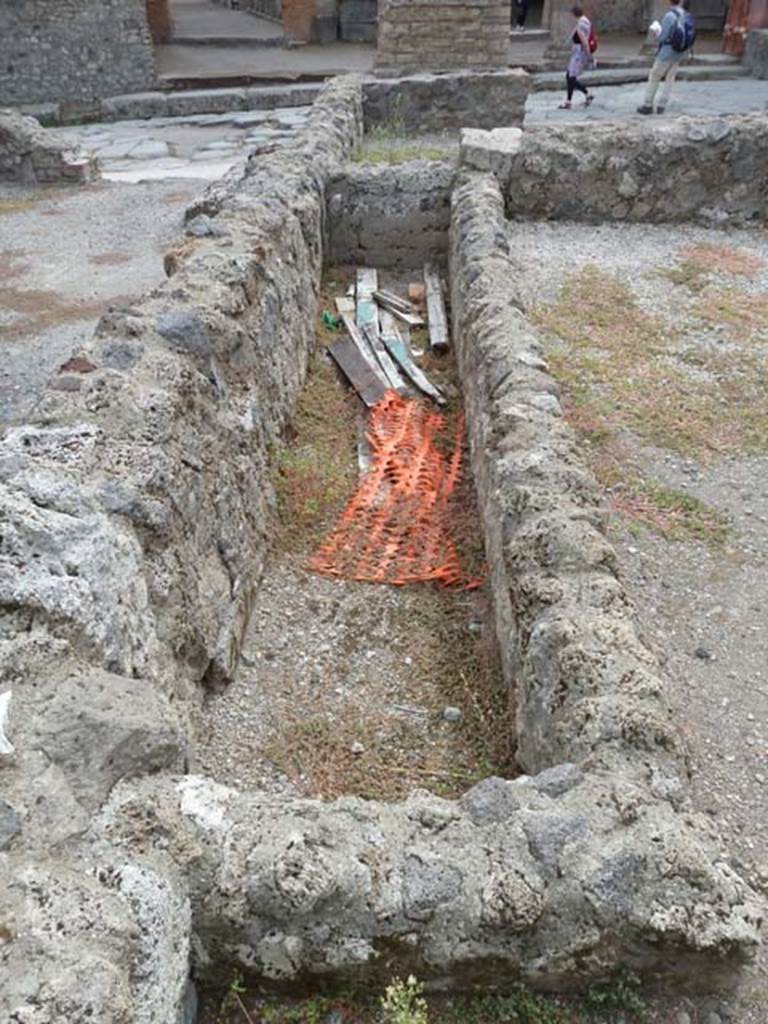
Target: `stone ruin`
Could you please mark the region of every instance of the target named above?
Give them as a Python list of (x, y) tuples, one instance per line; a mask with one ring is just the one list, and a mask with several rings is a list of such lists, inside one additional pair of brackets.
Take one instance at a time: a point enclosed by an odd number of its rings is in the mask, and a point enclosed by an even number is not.
[(86, 183), (98, 177), (96, 162), (67, 140), (44, 130), (34, 118), (24, 116), (17, 111), (9, 109), (0, 109), (0, 181), (12, 181), (30, 185), (47, 185), (59, 182), (70, 183)]
[[(638, 634), (603, 526), (597, 490), (566, 424), (538, 331), (523, 314), (506, 226), (508, 217), (765, 222), (768, 127), (761, 115), (555, 131), (466, 133), (459, 166), (362, 168), (348, 163), (363, 131), (363, 87), (349, 75), (325, 85), (297, 142), (252, 161), (243, 177), (221, 181), (187, 212), (193, 237), (168, 260), (169, 280), (134, 305), (105, 313), (91, 339), (56, 373), (30, 421), (10, 427), (0, 442), (0, 779), (0, 1019), (25, 1024), (175, 1024), (188, 1018), (190, 986), (228, 978), (234, 966), (259, 983), (376, 979), (411, 972), (444, 989), (521, 983), (566, 992), (629, 966), (647, 980), (698, 990), (732, 984), (759, 944), (764, 903), (728, 864), (713, 823), (691, 807), (684, 743), (668, 707), (665, 676)], [(308, 366), (324, 263), (389, 253), (392, 261), (419, 263), (427, 246), (449, 259), (455, 339), (467, 409), (473, 467), (491, 572), (497, 640), (507, 685), (515, 689), (519, 778), (487, 778), (453, 802), (419, 790), (395, 805), (347, 797), (329, 803), (237, 791), (188, 772), (193, 714), (207, 692), (231, 681), (269, 542), (271, 494), (268, 454), (285, 430)]]

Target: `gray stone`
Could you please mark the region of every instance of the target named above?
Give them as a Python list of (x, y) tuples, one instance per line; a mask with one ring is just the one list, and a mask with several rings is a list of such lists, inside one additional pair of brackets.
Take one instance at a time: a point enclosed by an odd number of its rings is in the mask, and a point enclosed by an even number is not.
[(457, 723), (461, 721), (463, 717), (463, 713), (460, 708), (449, 706), (444, 709), (442, 717), (446, 722), (453, 723)]
[(487, 131), (471, 128), (462, 128), (460, 146), (460, 163), (475, 170), (490, 171), (496, 175), (502, 185), (506, 185), (509, 181), (517, 161), (522, 141), (522, 130), (514, 127), (508, 128), (497, 128)]
[(524, 70), (507, 68), (494, 71), (475, 69), (436, 75), (423, 73), (392, 78), (369, 77), (364, 80), (365, 117), (367, 131), (379, 124), (407, 134), (443, 131), (458, 131), (465, 128), (496, 128), (501, 117), (507, 126), (522, 126), (531, 78)]
[(79, 801), (85, 806), (95, 808), (105, 799), (113, 785), (120, 779), (182, 765), (186, 752), (186, 737), (168, 700), (146, 681), (92, 670), (88, 673), (55, 678), (46, 686), (42, 684), (18, 697), (14, 734), (17, 745), (26, 750), (39, 749), (62, 771)]
[(503, 779), (491, 776), (476, 784), (461, 797), (460, 803), (462, 808), (476, 825), (481, 826), (506, 820), (519, 810), (520, 804), (511, 783)]
[(172, 343), (178, 348), (198, 357), (207, 358), (211, 355), (211, 343), (208, 331), (205, 325), (198, 315), (187, 311), (168, 311), (158, 315), (155, 321), (155, 329), (159, 335)]
[(744, 55), (744, 63), (750, 70), (752, 75), (759, 79), (768, 79), (768, 28), (756, 28), (748, 30)]
[(131, 159), (142, 160), (150, 160), (163, 158), (169, 155), (169, 147), (167, 143), (160, 140), (148, 139), (144, 139), (131, 147), (127, 154)]
[(109, 338), (103, 345), (101, 351), (101, 360), (104, 365), (114, 369), (123, 371), (131, 369), (141, 358), (144, 348), (142, 344), (128, 339), (116, 338)]
[(227, 228), (217, 223), (214, 219), (203, 214), (200, 214), (189, 221), (186, 226), (185, 233), (190, 236), (195, 237), (223, 237), (230, 234)]
[(0, 797), (0, 851), (7, 849), (13, 839), (21, 830), (21, 824), (19, 816), (13, 806)]
[(583, 773), (576, 765), (569, 763), (557, 765), (540, 772), (530, 780), (538, 791), (552, 797), (557, 797), (567, 792), (582, 781)]

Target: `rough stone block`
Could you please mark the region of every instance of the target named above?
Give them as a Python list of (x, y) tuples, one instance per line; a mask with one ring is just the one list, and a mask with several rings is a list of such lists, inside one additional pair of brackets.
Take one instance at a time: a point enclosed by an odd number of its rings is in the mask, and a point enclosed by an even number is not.
[(514, 127), (504, 127), (484, 131), (472, 128), (462, 129), (460, 144), (460, 165), (477, 170), (493, 172), (502, 184), (506, 185), (512, 174), (520, 149), (523, 134), (521, 129)]

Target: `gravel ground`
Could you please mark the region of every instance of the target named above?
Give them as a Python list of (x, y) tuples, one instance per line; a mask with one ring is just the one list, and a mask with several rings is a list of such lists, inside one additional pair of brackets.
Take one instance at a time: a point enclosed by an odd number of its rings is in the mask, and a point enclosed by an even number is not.
[[(648, 476), (703, 501), (726, 517), (733, 529), (725, 546), (715, 547), (694, 541), (672, 541), (617, 519), (612, 529), (626, 583), (635, 600), (641, 629), (665, 662), (673, 705), (689, 742), (694, 800), (697, 808), (711, 816), (721, 830), (729, 859), (757, 889), (768, 894), (768, 635), (764, 626), (768, 604), (768, 457), (738, 455), (706, 465), (661, 448), (651, 448), (635, 440), (634, 451)], [(719, 275), (716, 284), (729, 283), (752, 295), (768, 294), (768, 236), (764, 230), (725, 232), (690, 227), (602, 226), (515, 223), (510, 227), (513, 249), (523, 262), (522, 283), (528, 303), (553, 301), (567, 275), (592, 262), (631, 285), (642, 309), (665, 316), (686, 329), (690, 340), (701, 342), (701, 325), (685, 309), (697, 299), (656, 272), (673, 265), (680, 248), (703, 243), (737, 248), (764, 259), (763, 269), (751, 280)], [(727, 999), (659, 1000), (650, 1019), (675, 1024), (764, 1024), (768, 1016), (768, 961), (764, 951), (756, 966), (745, 974), (737, 994)], [(729, 327), (714, 332), (718, 344), (729, 345)]]
[(3, 356), (0, 368), (0, 425), (28, 416), (52, 372), (89, 336), (102, 312), (112, 303), (134, 299), (164, 279), (163, 253), (181, 233), (183, 210), (202, 188), (199, 182), (179, 181), (123, 186), (100, 183), (81, 188), (41, 190), (12, 186), (0, 187), (0, 346)]

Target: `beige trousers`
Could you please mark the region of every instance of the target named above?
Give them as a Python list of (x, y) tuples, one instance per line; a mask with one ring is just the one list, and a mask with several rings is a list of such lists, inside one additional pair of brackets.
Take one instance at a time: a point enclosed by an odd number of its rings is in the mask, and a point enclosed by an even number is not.
[(662, 61), (656, 58), (650, 72), (643, 102), (643, 106), (653, 107), (657, 91), (663, 79), (663, 84), (658, 99), (658, 108), (664, 108), (667, 104), (673, 84), (680, 67), (681, 59), (677, 58), (670, 61)]

